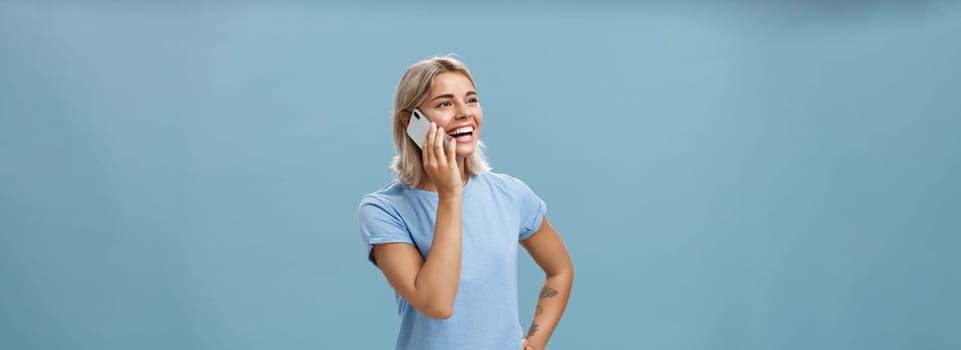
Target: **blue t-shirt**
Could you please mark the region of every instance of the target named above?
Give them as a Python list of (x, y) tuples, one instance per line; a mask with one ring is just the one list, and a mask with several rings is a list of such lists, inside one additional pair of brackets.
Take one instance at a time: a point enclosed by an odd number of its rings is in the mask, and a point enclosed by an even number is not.
[[(395, 291), (401, 323), (395, 349), (438, 350), (442, 349), (519, 350), (522, 331), (518, 316), (517, 271), (517, 253), (518, 241), (528, 239), (539, 227), (546, 210), (546, 204), (523, 182), (507, 175), (490, 172), (485, 172), (469, 178), (462, 195), (462, 244), (460, 281), (451, 318), (444, 320), (431, 319), (419, 312)], [(358, 219), (361, 233), (367, 249), (368, 259), (376, 265), (371, 256), (372, 245), (399, 242), (413, 244), (425, 260), (432, 244), (438, 199), (437, 194), (408, 186), (395, 180), (382, 190), (364, 196), (358, 210)]]

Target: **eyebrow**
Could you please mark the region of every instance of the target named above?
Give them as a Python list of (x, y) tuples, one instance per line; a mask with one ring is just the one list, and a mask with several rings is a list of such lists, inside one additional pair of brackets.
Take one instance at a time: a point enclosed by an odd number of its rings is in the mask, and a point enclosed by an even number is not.
[[(442, 94), (444, 95), (440, 95), (433, 98), (432, 101), (435, 100), (445, 98), (453, 98), (455, 97), (454, 94)], [(477, 92), (473, 90), (466, 93), (465, 96), (476, 96), (477, 94)]]

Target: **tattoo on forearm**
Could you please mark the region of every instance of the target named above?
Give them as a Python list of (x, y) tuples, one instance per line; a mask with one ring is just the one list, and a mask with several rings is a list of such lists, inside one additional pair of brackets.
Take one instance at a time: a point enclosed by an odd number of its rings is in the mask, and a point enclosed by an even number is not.
[(558, 293), (558, 291), (550, 287), (543, 287), (540, 293), (539, 299), (540, 298), (544, 298), (556, 296)]
[(527, 334), (527, 337), (531, 337), (532, 336), (537, 332), (538, 328), (538, 324), (534, 323), (532, 323)]
[(536, 308), (535, 316), (537, 315), (541, 315), (543, 312), (543, 307), (541, 305), (537, 305)]

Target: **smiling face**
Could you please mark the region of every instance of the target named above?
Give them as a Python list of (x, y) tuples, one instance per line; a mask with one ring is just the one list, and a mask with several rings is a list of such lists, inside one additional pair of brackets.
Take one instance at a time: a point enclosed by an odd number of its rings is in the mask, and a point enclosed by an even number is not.
[(439, 126), (444, 128), (444, 132), (457, 141), (456, 156), (462, 158), (469, 156), (475, 151), (483, 117), (477, 94), (473, 84), (465, 75), (457, 72), (445, 72), (433, 77), (431, 88), (425, 101), (417, 107), (426, 114), (428, 118)]

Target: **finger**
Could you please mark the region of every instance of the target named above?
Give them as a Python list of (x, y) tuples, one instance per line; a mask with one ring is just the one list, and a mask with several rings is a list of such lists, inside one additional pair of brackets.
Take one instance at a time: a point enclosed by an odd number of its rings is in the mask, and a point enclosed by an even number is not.
[(435, 129), (435, 123), (431, 122), (424, 140), (422, 151), (423, 151), (423, 159), (425, 164), (433, 158), (433, 154), (432, 153), (433, 149), (432, 147)]
[(449, 142), (448, 147), (448, 159), (447, 159), (450, 165), (452, 165), (456, 166), (456, 140), (452, 138)]
[(437, 156), (438, 163), (447, 165), (444, 157), (445, 153), (443, 147), (443, 137), (446, 135), (442, 127), (438, 127), (434, 135), (435, 139), (433, 140), (434, 144), (434, 151), (436, 158)]
[(421, 147), (422, 157), (422, 161), (426, 166), (427, 162), (430, 158), (430, 150), (425, 141), (422, 148)]

